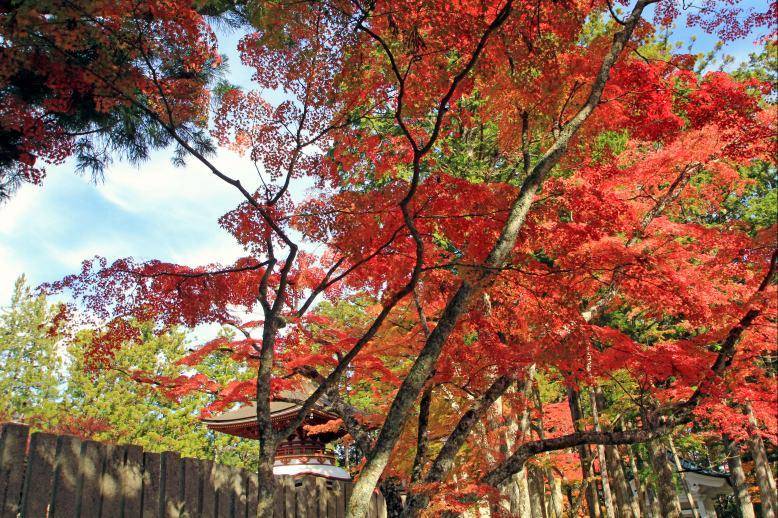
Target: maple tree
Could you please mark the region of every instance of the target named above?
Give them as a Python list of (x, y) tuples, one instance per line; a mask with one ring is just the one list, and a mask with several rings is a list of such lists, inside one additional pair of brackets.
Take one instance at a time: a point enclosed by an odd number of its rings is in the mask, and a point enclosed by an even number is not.
[[(656, 26), (667, 26), (684, 14), (673, 1), (639, 0), (618, 8), (610, 2), (260, 2), (252, 6), (251, 27), (239, 46), (242, 61), (254, 69), (255, 92), (212, 83), (219, 59), (207, 20), (187, 1), (52, 2), (3, 12), (4, 54), (13, 58), (3, 69), (2, 129), (10, 135), (2, 156), (3, 174), (36, 182), (41, 175), (32, 157), (56, 162), (77, 151), (90, 162), (89, 143), (72, 134), (69, 118), (84, 116), (73, 100), (88, 97), (93, 115), (77, 123), (91, 129), (102, 120), (122, 134), (131, 125), (138, 139), (119, 140), (113, 149), (141, 159), (150, 147), (174, 145), (175, 157), (199, 160), (215, 178), (233, 186), (241, 201), (219, 222), (246, 250), (233, 264), (195, 267), (147, 261), (97, 259), (49, 289), (69, 289), (84, 309), (105, 321), (90, 356), (94, 363), (109, 361), (119, 347), (139, 337), (132, 320), (155, 322), (159, 329), (215, 323), (234, 328), (239, 338), (217, 337), (183, 360), (181, 376), (160, 377), (137, 369), (136, 379), (161, 385), (171, 397), (205, 389), (220, 395), (205, 411), (216, 412), (239, 402), (257, 402), (261, 517), (272, 515), (272, 463), (276, 445), (298, 427), (309, 410), (326, 396), (364, 457), (347, 514), (360, 517), (382, 475), (405, 483), (406, 513), (462, 511), (482, 497), (500, 500), (498, 491), (536, 455), (578, 448), (582, 461), (590, 443), (610, 446), (657, 440), (677, 426), (703, 422), (728, 428), (721, 431), (736, 437), (755, 427), (775, 439), (775, 373), (768, 360), (775, 352), (775, 227), (756, 229), (741, 218), (722, 217), (754, 182), (741, 172), (759, 162), (774, 172), (775, 108), (769, 101), (770, 86), (759, 78), (695, 70), (695, 57), (662, 47), (654, 37)], [(529, 409), (527, 391), (515, 390), (534, 370), (554, 376), (574, 393), (617, 375), (630, 379), (630, 429), (578, 423), (561, 404), (543, 422), (570, 422), (519, 437), (510, 425)], [(706, 2), (686, 17), (690, 27), (733, 40), (769, 23), (777, 8), (772, 1), (763, 12), (745, 11), (735, 2)], [(280, 431), (271, 426), (269, 401), (283, 389), (297, 386), (303, 378), (317, 383), (294, 421)], [(256, 377), (220, 385), (195, 367), (213, 352), (227, 352), (256, 371)], [(257, 185), (244, 185), (212, 156), (214, 142), (242, 153), (257, 169)], [(45, 72), (45, 91), (34, 100), (19, 93), (19, 74), (34, 68)], [(659, 330), (648, 339), (622, 323), (639, 318)], [(353, 310), (350, 319), (326, 312), (322, 299)], [(314, 184), (304, 200), (292, 195), (294, 186)], [(502, 422), (491, 435), (478, 432), (485, 422)], [(281, 89), (286, 100), (271, 105), (266, 96)], [(371, 403), (354, 406), (354, 389)], [(502, 416), (490, 414), (500, 400)]]

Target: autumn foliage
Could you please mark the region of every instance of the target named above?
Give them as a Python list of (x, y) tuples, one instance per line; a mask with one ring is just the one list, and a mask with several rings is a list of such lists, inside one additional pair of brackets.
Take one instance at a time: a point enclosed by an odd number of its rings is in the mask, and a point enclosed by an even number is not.
[[(759, 163), (774, 168), (776, 117), (769, 84), (720, 71), (697, 71), (694, 56), (663, 47), (656, 32), (682, 16), (675, 2), (663, 0), (646, 13), (634, 6), (595, 1), (542, 2), (259, 2), (249, 17), (251, 25), (239, 45), (241, 61), (255, 70), (256, 91), (223, 85), (214, 92), (207, 76), (219, 60), (209, 23), (188, 1), (46, 2), (44, 7), (22, 6), (12, 18), (3, 13), (3, 55), (0, 121), (3, 172), (37, 184), (43, 172), (39, 162), (59, 163), (85, 145), (74, 130), (123, 124), (135, 116), (183, 154), (206, 165), (216, 178), (236, 187), (237, 203), (219, 222), (246, 251), (231, 264), (188, 266), (152, 261), (94, 259), (50, 289), (69, 290), (87, 314), (103, 323), (92, 361), (104, 362), (134, 339), (132, 321), (154, 321), (159, 330), (217, 324), (235, 332), (207, 342), (182, 362), (180, 378), (154, 379), (136, 371), (138, 380), (159, 384), (172, 398), (197, 389), (218, 394), (204, 413), (220, 411), (238, 402), (263, 401), (310, 378), (324, 384), (315, 397), (334, 394), (359, 407), (356, 421), (369, 430), (399, 427), (384, 475), (410, 481), (417, 444), (416, 411), (402, 410), (399, 394), (416, 402), (423, 386), (432, 390), (428, 437), (444, 443), (459, 418), (503, 375), (519, 386), (531, 365), (557, 386), (581, 388), (623, 380), (624, 418), (645, 429), (673, 423), (743, 438), (756, 432), (775, 442), (778, 432), (774, 362), (776, 337), (776, 227), (758, 228), (727, 212), (727, 199), (745, 195), (753, 181), (743, 172)], [(467, 507), (473, 494), (499, 498), (481, 479), (512, 454), (500, 445), (575, 433), (565, 398), (541, 407), (517, 389), (505, 389), (499, 405), (481, 414), (481, 431), (472, 431), (456, 459), (460, 476), (414, 485), (421, 494), (443, 484), (429, 512)], [(710, 2), (686, 19), (692, 28), (733, 40), (769, 23), (777, 4), (762, 12), (744, 11), (734, 2)], [(195, 370), (204, 357), (219, 352), (258, 371), (259, 379), (219, 385)], [(257, 185), (244, 186), (207, 153), (204, 130), (214, 143), (237, 151), (258, 167)], [(561, 448), (548, 459), (567, 480), (581, 478), (579, 461), (572, 449)], [(526, 408), (542, 426), (532, 437), (518, 437), (511, 427)], [(440, 335), (444, 341), (425, 367), (416, 367)], [(35, 80), (35, 99), (19, 90), (19, 82)], [(273, 105), (265, 99), (275, 89), (286, 99)], [(757, 415), (757, 431), (743, 409), (748, 406)]]

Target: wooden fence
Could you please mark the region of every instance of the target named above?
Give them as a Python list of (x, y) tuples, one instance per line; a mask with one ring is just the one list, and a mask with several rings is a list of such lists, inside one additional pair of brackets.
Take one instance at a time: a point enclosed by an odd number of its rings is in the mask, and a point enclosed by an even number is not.
[[(93, 441), (83, 441), (73, 436), (36, 433), (30, 435), (28, 427), (18, 424), (0, 424), (0, 518), (28, 517), (99, 518), (142, 517), (146, 518), (187, 517), (249, 518), (254, 516), (257, 497), (257, 478), (255, 473), (198, 459), (184, 458), (173, 452), (157, 453), (144, 452), (140, 447), (105, 444)], [(277, 477), (277, 491), (275, 501), (275, 518), (342, 518), (352, 484), (313, 476), (293, 477)], [(370, 518), (386, 518), (384, 499), (376, 492), (371, 503)]]

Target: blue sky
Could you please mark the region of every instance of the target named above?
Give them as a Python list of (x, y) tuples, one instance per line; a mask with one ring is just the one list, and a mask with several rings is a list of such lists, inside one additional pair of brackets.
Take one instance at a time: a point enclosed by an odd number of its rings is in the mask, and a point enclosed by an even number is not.
[[(75, 174), (72, 162), (48, 168), (48, 175), (41, 187), (25, 185), (6, 205), (0, 206), (0, 307), (8, 303), (14, 280), (23, 273), (32, 285), (57, 280), (78, 270), (83, 259), (99, 255), (112, 259), (131, 256), (140, 259), (157, 259), (192, 265), (231, 261), (241, 254), (241, 249), (218, 225), (218, 218), (242, 201), (236, 190), (215, 178), (197, 162), (191, 161), (184, 169), (171, 166), (168, 149), (154, 154), (150, 160), (139, 167), (117, 161), (106, 172), (104, 181), (94, 184), (89, 177)], [(229, 80), (243, 86), (250, 86), (251, 71), (242, 65), (234, 52), (239, 34), (219, 34), (221, 51), (228, 54)], [(252, 165), (229, 151), (220, 149), (214, 162), (250, 187), (258, 181)]]
[[(14, 280), (24, 273), (32, 285), (59, 279), (78, 270), (82, 260), (99, 254), (110, 259), (130, 256), (140, 259), (160, 259), (191, 265), (230, 261), (241, 254), (241, 250), (217, 224), (218, 218), (242, 200), (236, 191), (209, 174), (201, 165), (192, 162), (185, 168), (175, 168), (169, 163), (169, 152), (159, 152), (139, 168), (118, 162), (108, 169), (103, 183), (93, 184), (88, 178), (76, 175), (70, 162), (51, 168), (42, 187), (25, 186), (5, 205), (0, 206), (0, 307), (8, 303)], [(229, 57), (231, 82), (250, 87), (251, 71), (242, 66), (235, 52), (238, 34), (219, 34), (221, 51)], [(215, 162), (250, 186), (257, 182), (252, 165), (226, 150), (219, 150)], [(752, 40), (728, 44), (725, 51), (740, 61), (756, 49)], [(717, 38), (694, 31), (698, 36), (694, 50), (700, 52), (710, 50)], [(691, 33), (682, 27), (675, 34), (675, 40), (687, 41)], [(750, 1), (743, 4), (760, 7), (761, 2)]]

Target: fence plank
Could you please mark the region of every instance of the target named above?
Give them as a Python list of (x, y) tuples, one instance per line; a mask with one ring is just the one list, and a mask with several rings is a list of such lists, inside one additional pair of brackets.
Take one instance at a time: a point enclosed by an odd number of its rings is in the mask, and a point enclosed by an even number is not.
[(231, 480), (231, 472), (229, 466), (215, 464), (213, 469), (215, 486), (217, 497), (217, 505), (218, 507), (216, 516), (220, 518), (233, 518), (233, 499), (234, 495)]
[(187, 518), (195, 518), (201, 515), (201, 499), (202, 475), (201, 468), (202, 462), (192, 458), (182, 458), (183, 467), (184, 489), (183, 499), (184, 501), (184, 513)]
[(32, 434), (30, 444), (27, 467), (23, 492), (23, 501), (22, 512), (24, 516), (34, 517), (47, 515), (51, 500), (55, 467), (55, 463), (57, 444), (57, 437), (52, 434), (36, 432)]
[(305, 479), (308, 477), (294, 478), (294, 490), (295, 494), (294, 505), (295, 518), (307, 518), (307, 507), (306, 503), (307, 499)]
[(126, 447), (125, 463), (121, 475), (121, 518), (140, 518), (142, 514), (143, 467), (143, 452), (141, 447), (131, 445)]
[(326, 479), (321, 477), (314, 477), (314, 483), (316, 486), (317, 493), (316, 507), (316, 511), (314, 515), (318, 518), (327, 518), (327, 501), (329, 490)]
[(163, 515), (167, 518), (180, 518), (183, 511), (183, 486), (182, 467), (179, 454), (172, 452), (165, 452), (161, 454), (163, 486), (162, 503), (163, 501)]
[(207, 461), (202, 463), (202, 475), (203, 479), (202, 494), (202, 516), (206, 518), (217, 516), (216, 511), (216, 485), (214, 467), (213, 462)]
[(77, 512), (79, 516), (88, 517), (98, 517), (100, 512), (101, 484), (106, 449), (105, 445), (92, 440), (83, 442), (81, 459), (80, 474), (80, 504)]
[(161, 518), (162, 515), (161, 510), (162, 491), (161, 482), (161, 454), (146, 452), (143, 455), (143, 476), (142, 499), (142, 516), (145, 518)]
[(304, 498), (305, 516), (309, 518), (318, 518), (318, 487), (316, 483), (316, 479), (321, 477), (316, 477), (306, 476), (303, 480), (303, 485), (302, 487)]
[(345, 517), (345, 512), (346, 504), (351, 492), (351, 483), (343, 481), (335, 481), (334, 485), (337, 489), (336, 512), (333, 518), (341, 518)]
[(296, 488), (294, 479), (290, 475), (285, 477), (282, 477), (284, 489), (284, 516), (287, 518), (296, 518), (295, 514), (296, 508)]
[(346, 515), (346, 506), (348, 502), (351, 497), (351, 493), (354, 489), (354, 483), (349, 480), (338, 480), (337, 482), (340, 486), (343, 493), (343, 514)]
[(62, 435), (58, 439), (56, 465), (53, 488), (52, 504), (49, 515), (54, 518), (71, 518), (76, 515), (79, 503), (79, 485), (82, 444), (81, 440), (73, 436)]
[(326, 502), (326, 517), (335, 517), (337, 514), (337, 500), (341, 498), (340, 493), (340, 485), (338, 481), (331, 480), (329, 485), (325, 500)]
[[(255, 515), (259, 489), (257, 475), (248, 471), (194, 459), (181, 459), (177, 453), (167, 452), (163, 454), (144, 453), (140, 447), (104, 445), (93, 441), (81, 441), (75, 437), (37, 433), (32, 435), (28, 460), (25, 464), (26, 426), (0, 425), (0, 476), (1, 518), (15, 518), (20, 513), (14, 494), (25, 495), (20, 504), (22, 515), (32, 517), (88, 517), (147, 518), (177, 517), (251, 518)], [(352, 489), (351, 482), (329, 480), (312, 476), (295, 477), (284, 476), (276, 478), (275, 513), (277, 518), (344, 518), (347, 499)], [(387, 518), (384, 498), (376, 491), (370, 499), (369, 518)]]
[(244, 518), (246, 514), (247, 494), (247, 472), (237, 467), (232, 467), (231, 469), (234, 495), (234, 505), (233, 516), (236, 518)]
[(283, 481), (289, 477), (279, 477), (275, 479), (274, 508), (274, 518), (285, 518), (285, 510), (286, 488)]
[(107, 444), (105, 447), (105, 461), (100, 486), (101, 499), (100, 510), (100, 516), (119, 516), (121, 513), (121, 473), (124, 468), (127, 447), (123, 446)]
[(247, 510), (245, 518), (253, 518), (256, 516), (256, 512), (258, 505), (258, 493), (259, 489), (258, 482), (258, 474), (252, 472), (248, 474), (247, 487)]
[(0, 426), (0, 517), (5, 518), (15, 518), (19, 512), (25, 471), (25, 454), (29, 430), (27, 426), (13, 423), (7, 423)]

